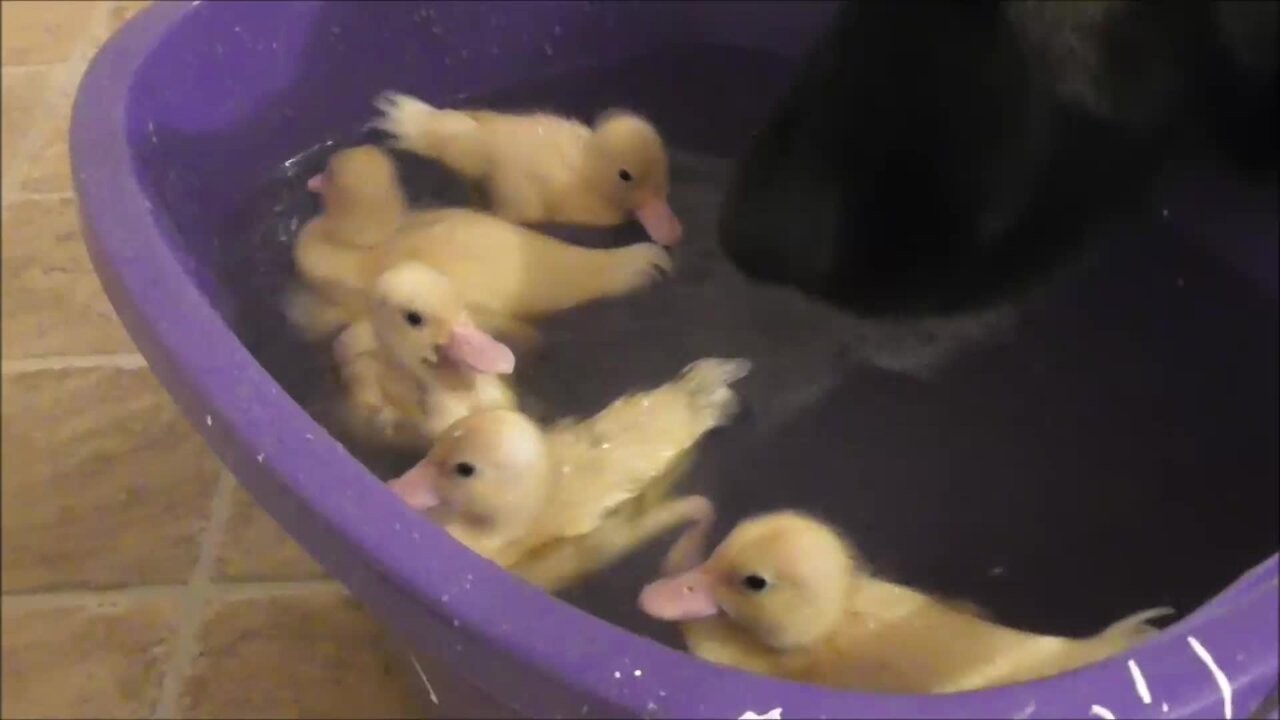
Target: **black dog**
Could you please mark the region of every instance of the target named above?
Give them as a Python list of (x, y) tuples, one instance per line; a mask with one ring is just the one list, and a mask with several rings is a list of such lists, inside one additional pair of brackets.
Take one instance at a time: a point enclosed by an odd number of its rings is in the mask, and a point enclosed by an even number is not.
[(1210, 147), (1248, 177), (1273, 182), (1275, 169), (1277, 2), (1033, 2), (977, 3), (872, 0), (845, 4), (803, 64), (796, 80), (744, 157), (721, 218), (722, 243), (735, 264), (757, 280), (788, 284), (860, 313), (935, 313), (969, 309), (1011, 296), (1084, 247), (1092, 229), (1142, 208), (1150, 190), (1171, 157), (1192, 147)]

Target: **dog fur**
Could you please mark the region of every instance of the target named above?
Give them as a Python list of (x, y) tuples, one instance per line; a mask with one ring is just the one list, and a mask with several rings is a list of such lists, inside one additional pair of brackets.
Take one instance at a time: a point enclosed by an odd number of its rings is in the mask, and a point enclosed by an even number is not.
[(1197, 3), (1032, 1), (1004, 3), (846, 2), (800, 67), (796, 79), (741, 162), (721, 215), (721, 244), (738, 268), (758, 280), (790, 285), (861, 314), (943, 314), (1001, 303), (1043, 280), (1047, 274), (1087, 247), (1097, 228), (1142, 210), (1157, 178), (1175, 157), (1207, 149), (1247, 181), (1275, 182), (1277, 5), (1276, 1)]

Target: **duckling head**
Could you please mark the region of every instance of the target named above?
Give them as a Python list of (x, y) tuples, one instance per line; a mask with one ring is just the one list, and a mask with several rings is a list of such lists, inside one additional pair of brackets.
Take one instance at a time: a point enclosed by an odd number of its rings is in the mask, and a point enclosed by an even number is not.
[(805, 647), (834, 630), (843, 614), (848, 591), (854, 579), (855, 562), (850, 549), (835, 530), (812, 517), (793, 511), (780, 511), (747, 519), (736, 526), (705, 562), (687, 571), (655, 581), (644, 588), (639, 597), (639, 607), (650, 616), (666, 621), (688, 621), (720, 615), (766, 646), (781, 651)]
[(381, 241), (384, 234), (398, 223), (407, 205), (392, 158), (380, 148), (372, 145), (363, 145), (339, 151), (330, 157), (325, 170), (308, 181), (307, 188), (320, 196), (326, 214), (351, 224), (351, 239), (360, 244), (371, 245)]
[(476, 327), (471, 321), (453, 284), (446, 276), (422, 263), (406, 262), (387, 270), (375, 280), (370, 320), (379, 340), (397, 362), (416, 374), (432, 369), (443, 359), (476, 373), (509, 374), (514, 369), (515, 357), (508, 347)]
[(505, 537), (517, 536), (526, 529), (542, 509), (550, 487), (550, 468), (545, 438), (541, 429), (527, 416), (517, 411), (496, 409), (479, 411), (458, 420), (443, 433), (424, 460), (403, 475), (391, 481), (387, 486), (417, 511), (428, 511), (435, 520), (445, 525), (459, 523), (479, 532)]
[(681, 224), (668, 203), (669, 181), (668, 157), (662, 139), (652, 124), (635, 114), (619, 110), (604, 112), (595, 122), (588, 150), (594, 183), (620, 210), (634, 215), (654, 241), (666, 246), (678, 244), (682, 234)]

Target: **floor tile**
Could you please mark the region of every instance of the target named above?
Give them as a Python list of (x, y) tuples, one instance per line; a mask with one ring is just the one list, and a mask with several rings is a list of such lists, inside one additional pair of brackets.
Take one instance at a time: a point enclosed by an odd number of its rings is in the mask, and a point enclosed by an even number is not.
[(2, 94), (0, 98), (0, 158), (5, 179), (9, 178), (15, 162), (24, 148), (26, 142), (44, 119), (40, 114), (41, 106), (53, 81), (57, 76), (58, 68), (38, 68), (40, 69), (18, 70), (4, 69), (0, 74), (2, 78)]
[(175, 607), (174, 601), (150, 599), (107, 605), (12, 609), (7, 603), (2, 609), (3, 631), (0, 635), (3, 659), (0, 669), (4, 689), (0, 697), (0, 713), (3, 717), (56, 718), (136, 718), (149, 716), (157, 700), (168, 649), (174, 633)]
[(0, 6), (0, 25), (2, 29), (2, 62), (6, 66), (41, 64), (61, 62), (71, 58), (77, 51), (90, 29), (101, 4), (61, 0), (5, 0)]
[(68, 145), (71, 110), (78, 81), (82, 71), (77, 67), (63, 72), (51, 85), (46, 100), (46, 123), (36, 129), (35, 141), (36, 145), (24, 168), (19, 188), (25, 193), (66, 193), (72, 190)]
[(80, 234), (75, 200), (65, 198), (25, 200), (4, 207), (0, 243), (0, 308), (4, 321), (0, 328), (5, 359), (41, 356), (133, 352), (134, 347), (115, 315), (94, 272)]
[(248, 581), (268, 581), (314, 579), (326, 577), (327, 573), (263, 510), (256, 504), (250, 495), (237, 484), (233, 492), (232, 507), (215, 566), (215, 578), (219, 580)]
[(356, 603), (337, 590), (224, 601), (211, 608), (200, 636), (201, 650), (183, 691), (182, 706), (185, 717), (400, 718), (421, 716), (421, 708), (398, 659), (385, 650), (381, 631)]
[(0, 456), (0, 577), (5, 591), (65, 588), (98, 588), (187, 582), (197, 558), (201, 533), (208, 519), (220, 466), (147, 370), (97, 368), (41, 371), (3, 377), (3, 452)]
[[(83, 53), (73, 61), (77, 66), (63, 73), (61, 82), (52, 85), (47, 125), (39, 128), (41, 138), (23, 173), (19, 187), (23, 193), (66, 193), (72, 190), (68, 144), (71, 110), (79, 80), (88, 62), (90, 53)], [(94, 41), (94, 50), (122, 25), (151, 3), (126, 1), (112, 3)]]

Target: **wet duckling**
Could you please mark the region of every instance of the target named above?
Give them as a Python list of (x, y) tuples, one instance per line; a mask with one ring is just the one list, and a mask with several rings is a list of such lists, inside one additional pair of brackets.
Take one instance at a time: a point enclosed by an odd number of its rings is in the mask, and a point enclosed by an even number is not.
[(1092, 663), (1124, 650), (1154, 631), (1146, 622), (1172, 611), (1165, 609), (1148, 610), (1126, 617), (1093, 637), (1075, 638), (1042, 635), (1001, 626), (943, 600), (873, 576), (849, 544), (830, 526), (797, 511), (779, 511), (750, 518), (738, 524), (705, 562), (700, 562), (709, 522), (691, 528), (670, 551), (663, 571), (669, 575), (646, 586), (639, 596), (640, 609), (656, 619), (679, 622), (690, 652), (706, 660), (764, 674), (836, 687), (878, 692), (942, 693), (972, 690), (1041, 678)]
[(558, 223), (602, 226), (617, 225), (634, 216), (655, 242), (671, 247), (681, 239), (682, 226), (668, 203), (669, 179), (668, 158), (661, 136), (649, 121), (629, 111), (611, 110), (599, 115), (592, 127), (573, 119), (547, 113), (512, 114), (478, 110), (439, 109), (404, 93), (384, 92), (374, 102), (383, 115), (371, 124), (391, 135), (395, 146), (438, 161), (483, 187), (492, 211), (507, 220), (523, 224)]
[(746, 374), (750, 365), (742, 360), (705, 359), (688, 366), (677, 379), (651, 390), (625, 396), (584, 421), (567, 420), (545, 429), (524, 414), (509, 410), (480, 411), (461, 419), (441, 435), (425, 459), (389, 485), (392, 490), (414, 508), (425, 512), (471, 549), (549, 590), (556, 590), (616, 560), (632, 548), (683, 522), (694, 521), (710, 514), (710, 505), (704, 498), (665, 499), (665, 490), (674, 482), (691, 450), (706, 432), (731, 420), (739, 401), (729, 385)]
[(301, 334), (310, 339), (329, 338), (366, 310), (368, 288), (380, 271), (376, 248), (389, 239), (399, 227), (407, 211), (407, 205), (392, 159), (377, 147), (365, 145), (338, 151), (328, 160), (325, 171), (309, 180), (307, 187), (321, 197), (322, 211), (303, 226), (293, 248), (294, 263), (300, 282), (293, 285), (285, 295), (285, 314)]
[(367, 317), (350, 325), (335, 341), (334, 351), (356, 418), (367, 418), (390, 444), (424, 447), (458, 419), (479, 409), (516, 407), (516, 397), (501, 376), (513, 372), (515, 360), (511, 350), (475, 326), (453, 286), (446, 277), (427, 266), (407, 262), (385, 272), (374, 282), (374, 299)]

